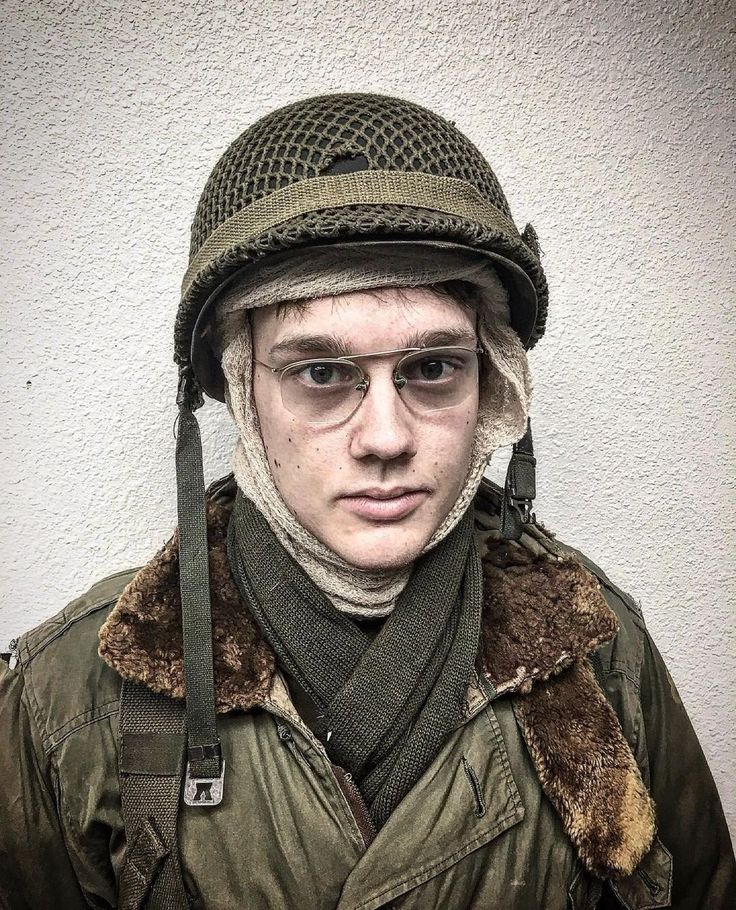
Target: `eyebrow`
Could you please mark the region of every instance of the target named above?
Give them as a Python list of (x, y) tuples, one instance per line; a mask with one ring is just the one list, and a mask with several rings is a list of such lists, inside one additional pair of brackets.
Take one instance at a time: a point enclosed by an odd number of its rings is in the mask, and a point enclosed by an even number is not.
[[(275, 356), (286, 354), (316, 354), (329, 354), (333, 356), (348, 356), (360, 352), (350, 349), (350, 344), (344, 339), (332, 333), (326, 334), (292, 335), (285, 338), (270, 349), (270, 355)], [(467, 328), (448, 328), (428, 330), (414, 333), (401, 339), (397, 348), (430, 347), (465, 343), (475, 346), (477, 342), (476, 334)]]

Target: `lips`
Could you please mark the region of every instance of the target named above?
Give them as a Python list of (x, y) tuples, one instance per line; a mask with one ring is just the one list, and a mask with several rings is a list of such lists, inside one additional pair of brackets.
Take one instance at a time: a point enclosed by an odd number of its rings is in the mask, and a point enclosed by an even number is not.
[(362, 517), (379, 521), (396, 521), (406, 516), (415, 510), (424, 500), (428, 494), (426, 490), (410, 490), (399, 495), (387, 496), (385, 491), (379, 491), (381, 496), (364, 495), (343, 496), (340, 501), (344, 503), (348, 510)]

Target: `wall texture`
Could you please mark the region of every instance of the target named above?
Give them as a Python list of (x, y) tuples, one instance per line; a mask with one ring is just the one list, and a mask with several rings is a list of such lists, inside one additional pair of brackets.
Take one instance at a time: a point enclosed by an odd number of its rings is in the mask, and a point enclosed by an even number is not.
[[(640, 603), (692, 717), (736, 832), (735, 704), (736, 484), (734, 261), (734, 45), (727, 3), (694, 0), (652, 3), (562, 2), (360, 0), (293, 2), (44, 2), (5, 0), (0, 9), (3, 38), (0, 238), (3, 456), (0, 645), (54, 612), (99, 577), (146, 560), (168, 537), (175, 521), (173, 318), (187, 255), (189, 221), (210, 168), (229, 142), (261, 113), (297, 98), (328, 91), (371, 90), (406, 96), (453, 118), (489, 157), (505, 188), (518, 225), (531, 219), (540, 236), (552, 294), (548, 333), (530, 356), (535, 381), (533, 421), (539, 465), (537, 515), (563, 538), (586, 552)], [(201, 412), (207, 480), (226, 472), (234, 435), (224, 407), (210, 403)], [(500, 480), (508, 451), (489, 470)]]

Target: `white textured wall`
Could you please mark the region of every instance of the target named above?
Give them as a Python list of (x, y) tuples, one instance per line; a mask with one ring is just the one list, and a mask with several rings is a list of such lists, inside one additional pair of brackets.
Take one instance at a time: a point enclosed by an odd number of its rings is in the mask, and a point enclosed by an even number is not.
[[(202, 185), (219, 154), (244, 127), (276, 105), (325, 91), (370, 90), (406, 96), (453, 118), (489, 157), (507, 193), (518, 225), (531, 220), (540, 234), (551, 291), (550, 328), (530, 357), (536, 381), (533, 423), (539, 461), (537, 514), (564, 539), (585, 551), (638, 600), (687, 705), (736, 831), (734, 567), (736, 494), (733, 279), (734, 56), (727, 3), (679, 0), (667, 4), (619, 2), (398, 2), (394, 0), (181, 3), (177, 2), (39, 2), (7, 0), (0, 7), (3, 40), (0, 264), (3, 475), (0, 644), (56, 611), (94, 580), (147, 559), (168, 537), (175, 521), (173, 320), (188, 248), (189, 223)], [(207, 480), (226, 472), (233, 435), (224, 406), (210, 404), (201, 411)]]

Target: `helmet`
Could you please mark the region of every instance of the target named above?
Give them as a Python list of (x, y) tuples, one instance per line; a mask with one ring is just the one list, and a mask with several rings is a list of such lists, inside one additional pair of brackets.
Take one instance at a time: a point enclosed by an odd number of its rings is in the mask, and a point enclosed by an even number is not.
[[(208, 553), (201, 441), (194, 411), (204, 403), (203, 392), (224, 402), (224, 378), (205, 331), (215, 299), (240, 273), (262, 261), (300, 247), (351, 241), (455, 244), (486, 254), (509, 291), (510, 321), (527, 350), (533, 347), (545, 331), (548, 295), (536, 234), (530, 224), (519, 233), (495, 174), (477, 148), (450, 122), (416, 103), (376, 94), (347, 93), (318, 96), (293, 103), (263, 117), (236, 139), (218, 161), (203, 190), (192, 227), (190, 253), (175, 324), (175, 361), (179, 367), (176, 463), (179, 530), (179, 555), (187, 729), (187, 781), (217, 781), (210, 807), (222, 799), (224, 764), (215, 718)], [(502, 535), (519, 539), (536, 489), (530, 423), (523, 438), (516, 445), (508, 469), (502, 516)], [(185, 802), (196, 805), (189, 786), (185, 787)]]
[(243, 268), (296, 247), (358, 240), (442, 241), (459, 244), (487, 254), (509, 292), (512, 323), (527, 350), (544, 334), (548, 296), (535, 230), (528, 224), (521, 234), (515, 226), (506, 198), (494, 173), (475, 145), (447, 120), (420, 105), (397, 98), (372, 94), (340, 93), (304, 99), (267, 114), (237, 137), (217, 162), (201, 194), (191, 231), (189, 263), (184, 277), (175, 328), (175, 360), (183, 370), (190, 366), (197, 385), (214, 398), (224, 402), (224, 382), (218, 361), (204, 332), (214, 299)]

